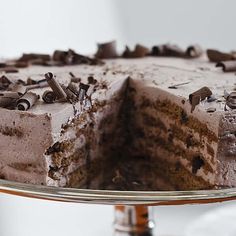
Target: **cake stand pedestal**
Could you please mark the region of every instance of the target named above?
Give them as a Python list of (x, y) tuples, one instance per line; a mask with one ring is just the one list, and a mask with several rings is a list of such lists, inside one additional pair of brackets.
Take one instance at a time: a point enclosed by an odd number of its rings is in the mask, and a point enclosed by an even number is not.
[(152, 214), (152, 206), (163, 205), (199, 204), (236, 200), (236, 188), (213, 190), (187, 191), (118, 191), (96, 190), (83, 189), (65, 188), (61, 188), (42, 186), (18, 183), (4, 180), (0, 180), (0, 192), (25, 197), (57, 201), (68, 202), (94, 204), (107, 204), (115, 206), (114, 235), (118, 236), (131, 235), (143, 236), (152, 235), (152, 231), (154, 224)]

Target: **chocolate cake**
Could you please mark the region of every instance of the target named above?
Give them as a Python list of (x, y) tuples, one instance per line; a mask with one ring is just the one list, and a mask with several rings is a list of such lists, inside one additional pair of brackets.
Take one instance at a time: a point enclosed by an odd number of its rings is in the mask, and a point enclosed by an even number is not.
[[(116, 55), (113, 43), (105, 54), (100, 48), (99, 54), (111, 59), (92, 59), (72, 52), (55, 51), (53, 57), (35, 54), (26, 54), (18, 60), (13, 62), (1, 63), (0, 88), (0, 178), (27, 183), (55, 186), (100, 189), (139, 190), (179, 190), (210, 189), (236, 186), (236, 145), (236, 96), (234, 91), (236, 81), (234, 72), (226, 73), (212, 63), (198, 50), (185, 53), (175, 47), (154, 47), (151, 54), (147, 48), (138, 45), (133, 51), (127, 48), (122, 58)], [(224, 69), (228, 64), (224, 62), (218, 65)]]

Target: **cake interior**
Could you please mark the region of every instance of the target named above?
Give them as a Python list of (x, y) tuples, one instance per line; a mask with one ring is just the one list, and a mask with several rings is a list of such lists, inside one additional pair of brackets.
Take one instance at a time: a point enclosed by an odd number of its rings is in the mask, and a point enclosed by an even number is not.
[[(196, 130), (195, 126), (203, 125), (205, 130), (204, 124), (199, 124), (197, 120), (190, 119), (185, 113), (184, 109), (168, 100), (159, 100), (157, 91), (157, 100), (149, 99), (149, 95), (146, 96), (133, 81), (129, 78), (125, 88), (119, 96), (114, 98), (107, 104), (102, 104), (93, 107), (93, 112), (85, 113), (79, 117), (77, 123), (81, 125), (84, 116), (93, 116), (93, 118), (85, 119), (87, 123), (83, 129), (78, 128), (78, 133), (86, 133), (87, 140), (85, 145), (74, 153), (75, 159), (82, 156), (85, 161), (84, 165), (80, 165), (75, 172), (67, 185), (71, 187), (118, 190), (185, 190), (204, 189), (215, 188), (204, 175), (211, 175), (213, 171), (211, 162), (214, 158), (214, 151), (209, 144), (212, 140), (212, 135), (209, 130), (209, 136), (201, 133), (202, 129)], [(94, 116), (99, 113), (102, 114), (102, 119), (95, 121)], [(205, 152), (206, 145), (208, 149), (207, 155)], [(50, 177), (54, 178), (52, 174)]]

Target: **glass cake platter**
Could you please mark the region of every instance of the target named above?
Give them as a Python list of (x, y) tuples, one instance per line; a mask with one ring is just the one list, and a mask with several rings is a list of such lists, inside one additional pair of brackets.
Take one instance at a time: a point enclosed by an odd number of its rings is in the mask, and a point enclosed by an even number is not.
[(154, 226), (151, 210), (151, 206), (164, 205), (200, 204), (236, 200), (236, 188), (232, 188), (215, 190), (180, 191), (123, 191), (95, 190), (70, 188), (52, 187), (20, 183), (0, 179), (0, 192), (25, 197), (56, 201), (93, 204), (107, 204), (115, 206), (115, 222), (114, 226), (115, 230), (115, 235), (152, 235), (152, 230)]

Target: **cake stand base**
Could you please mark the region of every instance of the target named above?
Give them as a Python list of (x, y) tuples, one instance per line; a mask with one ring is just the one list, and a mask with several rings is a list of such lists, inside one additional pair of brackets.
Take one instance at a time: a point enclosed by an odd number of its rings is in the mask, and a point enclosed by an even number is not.
[(136, 206), (123, 205), (119, 206), (115, 206), (115, 214), (114, 231), (115, 231), (114, 235), (117, 236), (123, 236), (127, 235), (138, 236), (151, 236), (153, 231), (154, 225), (152, 209), (153, 208), (149, 207), (140, 205)]

